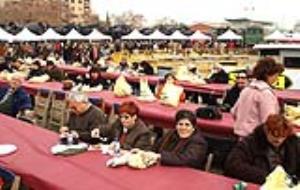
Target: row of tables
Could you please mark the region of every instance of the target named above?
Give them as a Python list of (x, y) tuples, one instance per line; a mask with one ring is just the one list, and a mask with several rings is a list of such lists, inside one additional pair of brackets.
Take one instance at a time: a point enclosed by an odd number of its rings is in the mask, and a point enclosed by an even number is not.
[[(200, 105), (192, 103), (180, 103), (178, 107), (174, 107), (163, 105), (157, 100), (153, 102), (143, 102), (138, 100), (137, 97), (133, 96), (124, 97), (120, 98), (115, 96), (112, 91), (103, 90), (99, 92), (91, 92), (87, 93), (90, 99), (95, 100), (103, 100), (106, 106), (109, 108), (115, 103), (120, 104), (126, 101), (133, 101), (137, 104), (140, 109), (140, 115), (146, 122), (162, 127), (173, 128), (175, 123), (175, 115), (178, 110), (183, 109), (187, 109), (193, 111), (195, 111)], [(233, 137), (233, 127), (234, 121), (232, 115), (229, 113), (223, 113), (223, 118), (220, 120), (215, 120), (197, 119), (197, 126), (201, 128), (203, 132), (213, 136), (226, 137)], [(46, 90), (50, 90), (55, 92), (64, 92), (62, 89), (62, 83), (56, 82), (36, 83), (32, 83), (24, 82), (23, 87), (31, 94), (36, 94), (38, 90), (42, 89)], [(2, 81), (2, 85), (6, 82)]]
[[(78, 155), (66, 157), (59, 156), (55, 156), (50, 153), (50, 148), (58, 142), (58, 134), (39, 127), (34, 126), (7, 116), (0, 114), (0, 144), (5, 144), (9, 143), (17, 145), (18, 149), (15, 153), (5, 156), (0, 156), (0, 165), (12, 171), (21, 176), (23, 181), (33, 189), (52, 190), (90, 190), (94, 189), (117, 190), (149, 190), (182, 189), (196, 190), (201, 189), (220, 190), (233, 189), (233, 185), (239, 181), (237, 180), (193, 169), (180, 167), (165, 167), (158, 165), (152, 167), (144, 170), (137, 170), (126, 167), (114, 168), (106, 168), (105, 163), (108, 157), (103, 155), (98, 151), (90, 151)], [(250, 184), (247, 189), (252, 190), (260, 189), (257, 185)]]
[[(186, 81), (179, 81), (179, 85), (182, 85), (186, 91), (201, 93), (205, 93), (217, 96), (223, 96), (227, 90), (231, 88), (231, 86), (227, 84), (201, 84), (201, 85), (193, 83)], [(288, 101), (293, 101), (300, 102), (300, 90), (291, 90), (287, 89), (289, 90), (276, 90), (275, 92), (279, 99), (285, 100)], [(60, 65), (61, 69), (68, 73), (79, 75), (83, 75), (87, 73), (89, 69), (81, 67), (76, 67), (69, 65)], [(154, 85), (158, 84), (161, 79), (162, 81), (162, 77), (152, 75), (148, 75), (147, 77), (149, 84)], [(120, 73), (110, 73), (104, 72), (101, 74), (104, 79), (116, 80), (120, 75)], [(137, 76), (126, 74), (125, 75), (126, 79), (131, 83), (135, 83), (139, 82), (141, 76)]]

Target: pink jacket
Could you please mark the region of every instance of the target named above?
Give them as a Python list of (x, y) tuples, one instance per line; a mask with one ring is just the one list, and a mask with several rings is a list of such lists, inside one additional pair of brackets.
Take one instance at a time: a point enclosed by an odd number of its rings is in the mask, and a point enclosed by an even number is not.
[(267, 117), (271, 114), (280, 113), (280, 108), (278, 100), (271, 87), (265, 82), (260, 80), (252, 81), (249, 86), (242, 91), (238, 100), (230, 112), (233, 114), (235, 120), (234, 129), (234, 133), (239, 136), (242, 137), (248, 136), (258, 125), (260, 125), (266, 121)]

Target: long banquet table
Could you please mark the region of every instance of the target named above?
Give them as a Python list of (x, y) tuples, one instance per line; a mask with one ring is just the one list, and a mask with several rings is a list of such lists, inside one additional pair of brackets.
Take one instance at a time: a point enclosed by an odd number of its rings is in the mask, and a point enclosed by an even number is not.
[[(174, 127), (174, 120), (176, 112), (181, 109), (186, 109), (194, 111), (201, 105), (190, 103), (182, 103), (176, 108), (160, 104), (158, 101), (152, 102), (142, 102), (138, 100), (135, 96), (131, 96), (122, 98), (117, 97), (110, 91), (105, 90), (100, 92), (92, 92), (88, 93), (89, 97), (93, 100), (97, 100), (102, 99), (107, 107), (109, 108), (115, 103), (119, 104), (125, 101), (132, 101), (136, 102), (140, 109), (140, 115), (146, 122), (162, 127), (170, 128)], [(221, 120), (217, 120), (197, 119), (197, 126), (207, 135), (219, 137), (231, 138), (234, 137), (233, 129), (234, 121), (233, 116), (229, 113), (222, 113), (223, 117)], [(58, 82), (32, 83), (24, 82), (23, 86), (29, 93), (34, 95), (40, 89), (44, 89), (53, 91), (64, 92), (62, 89), (62, 84)], [(0, 80), (0, 85), (6, 83)], [(298, 127), (296, 131), (299, 131)]]
[[(153, 190), (164, 190), (170, 188), (177, 190), (183, 189), (194, 190), (204, 189), (217, 190), (231, 190), (233, 185), (239, 181), (237, 180), (201, 171), (188, 168), (154, 166), (145, 170), (136, 170), (125, 167), (116, 168), (112, 169), (105, 166), (105, 161), (109, 158), (102, 155), (97, 151), (93, 151), (87, 152), (74, 156), (67, 157), (55, 156), (50, 153), (50, 147), (54, 145), (58, 140), (58, 135), (45, 129), (34, 126), (4, 115), (0, 114), (0, 144), (14, 144), (19, 148), (16, 152), (12, 154), (4, 156), (0, 156), (0, 165), (9, 169), (21, 176), (25, 183), (34, 189), (41, 190), (91, 190), (95, 189), (116, 190)], [(249, 184), (248, 190), (254, 190), (259, 188), (256, 185)]]
[[(218, 96), (223, 96), (226, 91), (226, 90), (230, 89), (231, 86), (227, 84), (197, 84), (186, 81), (180, 81), (179, 84), (183, 86), (185, 90), (191, 92), (206, 93)], [(288, 90), (276, 90), (276, 94), (280, 99), (290, 101), (295, 101), (300, 102), (300, 90), (292, 90), (286, 89)], [(88, 72), (88, 68), (69, 66), (71, 65), (62, 65), (60, 66), (65, 72), (70, 73), (82, 75)], [(149, 82), (149, 84), (154, 85), (158, 84), (158, 82), (162, 79), (161, 77), (152, 75), (148, 75), (147, 77)], [(114, 80), (121, 74), (119, 73), (110, 73), (103, 72), (102, 77), (106, 79)], [(139, 82), (140, 78), (140, 76), (132, 76), (134, 75), (125, 74), (126, 79), (130, 82), (133, 83)]]
[[(147, 122), (161, 127), (165, 127), (169, 128), (173, 127), (175, 115), (178, 110), (182, 109), (186, 109), (194, 111), (201, 105), (190, 103), (182, 103), (176, 108), (160, 104), (158, 101), (152, 102), (142, 102), (138, 100), (135, 96), (130, 96), (122, 98), (117, 97), (110, 91), (103, 90), (99, 92), (93, 92), (87, 93), (90, 99), (98, 100), (100, 99), (104, 100), (106, 106), (109, 108), (115, 103), (119, 104), (125, 101), (135, 101), (140, 109), (140, 114), (143, 119)], [(233, 137), (233, 125), (234, 121), (232, 115), (229, 113), (223, 113), (223, 119), (219, 120), (215, 120), (197, 119), (197, 124), (202, 130), (204, 132), (210, 135), (222, 137)], [(63, 92), (61, 83), (57, 82), (36, 83), (32, 83), (24, 82), (23, 87), (31, 94), (35, 94), (40, 89), (44, 89)]]
[[(168, 106), (162, 105), (157, 101), (148, 103), (139, 101), (137, 99), (135, 96), (131, 96), (123, 98), (119, 98), (113, 95), (112, 91), (102, 91), (100, 92), (92, 92), (88, 93), (90, 99), (97, 100), (102, 99), (107, 107), (111, 107), (115, 103), (121, 103), (125, 101), (135, 101), (138, 105), (141, 111), (141, 116), (146, 122), (162, 127), (166, 127), (170, 128), (173, 127), (175, 114), (179, 109), (186, 109), (194, 111), (201, 105), (190, 103), (182, 103), (176, 108)], [(230, 113), (223, 113), (223, 118), (220, 120), (215, 120), (197, 119), (197, 124), (205, 134), (213, 136), (230, 138), (234, 136), (233, 131), (234, 119)], [(57, 82), (35, 83), (24, 82), (23, 86), (29, 93), (34, 95), (40, 89), (44, 89), (53, 91), (64, 92), (62, 89), (62, 83)], [(296, 98), (296, 95), (293, 93), (289, 93), (285, 96), (292, 98)], [(0, 81), (0, 85), (7, 83), (4, 81)], [(280, 91), (281, 95), (284, 93)], [(299, 131), (299, 129), (296, 130)]]

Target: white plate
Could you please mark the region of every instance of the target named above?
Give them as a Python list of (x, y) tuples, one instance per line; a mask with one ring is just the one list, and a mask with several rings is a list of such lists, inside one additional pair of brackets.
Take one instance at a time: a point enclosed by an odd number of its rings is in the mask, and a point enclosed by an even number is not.
[(0, 156), (7, 155), (12, 153), (16, 151), (17, 149), (17, 147), (15, 145), (11, 144), (1, 144), (0, 147)]

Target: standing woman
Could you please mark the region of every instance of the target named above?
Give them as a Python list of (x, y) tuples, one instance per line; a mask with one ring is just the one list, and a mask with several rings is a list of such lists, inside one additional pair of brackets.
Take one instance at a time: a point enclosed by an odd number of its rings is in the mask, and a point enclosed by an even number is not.
[(255, 127), (264, 123), (270, 114), (277, 114), (280, 112), (280, 108), (278, 100), (272, 88), (272, 84), (274, 84), (279, 76), (284, 70), (283, 65), (275, 62), (275, 60), (269, 57), (267, 57), (259, 60), (253, 70), (253, 77), (256, 79), (249, 84), (241, 93), (239, 98), (235, 105), (231, 111), (234, 117), (235, 121), (234, 128), (234, 132), (238, 137), (242, 138), (247, 136), (254, 131)]
[(195, 114), (190, 111), (186, 110), (181, 110), (176, 113), (175, 119), (176, 121), (176, 130), (173, 130), (164, 137), (162, 139), (160, 142), (158, 142), (154, 149), (158, 154), (160, 158), (160, 162), (162, 165), (175, 166), (182, 166), (196, 168), (201, 168), (203, 167), (207, 149), (207, 144), (202, 135), (201, 131), (197, 128), (196, 123), (197, 118), (196, 118)]

